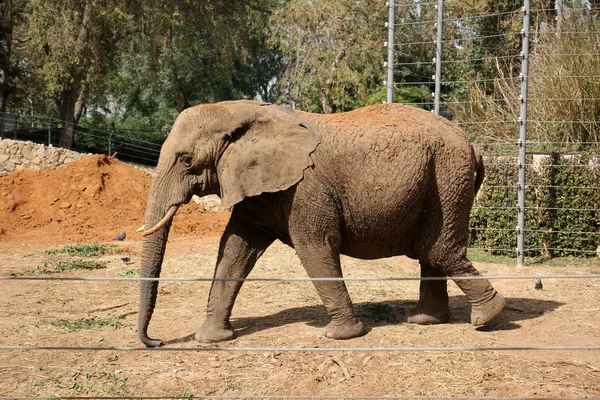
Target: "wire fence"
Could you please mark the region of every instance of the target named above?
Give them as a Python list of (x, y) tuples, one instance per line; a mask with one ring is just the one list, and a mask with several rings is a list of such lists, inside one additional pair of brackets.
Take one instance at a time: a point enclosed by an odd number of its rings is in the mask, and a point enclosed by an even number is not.
[[(555, 10), (531, 9), (525, 0), (525, 12), (520, 5), (511, 11), (473, 15), (456, 0), (424, 2), (399, 1), (389, 4), (390, 11), (387, 73), (388, 101), (399, 101), (435, 111), (449, 118), (465, 129), (484, 152), (487, 178), (473, 209), (472, 246), (496, 254), (510, 254), (522, 264), (527, 256), (551, 256), (560, 255), (595, 256), (600, 242), (600, 210), (597, 196), (600, 166), (599, 137), (600, 121), (592, 114), (563, 116), (551, 113), (528, 115), (522, 111), (534, 103), (598, 103), (600, 96), (575, 91), (572, 96), (536, 94), (530, 97), (522, 93), (548, 79), (561, 83), (571, 80), (598, 82), (600, 75), (592, 73), (543, 73), (532, 68), (531, 75), (523, 71), (530, 57), (535, 56), (535, 45), (531, 56), (519, 46), (499, 54), (487, 50), (498, 50), (478, 42), (518, 37), (528, 46), (542, 43), (544, 35), (598, 35), (597, 31), (571, 30), (540, 32), (538, 26), (532, 33), (525, 26), (533, 15)], [(376, 347), (285, 347), (271, 346), (249, 347), (163, 347), (151, 349), (132, 346), (118, 346), (108, 343), (104, 346), (54, 346), (14, 344), (0, 345), (0, 352), (146, 352), (153, 354), (168, 352), (259, 352), (351, 352), (440, 353), (540, 351), (599, 351), (600, 346), (546, 346)], [(160, 149), (159, 143), (119, 133), (77, 128), (75, 136), (76, 149), (105, 153), (115, 152), (142, 163), (156, 162)], [(15, 138), (56, 145), (61, 122), (49, 119), (19, 116), (3, 136), (12, 133)], [(112, 282), (116, 281), (207, 282), (240, 280), (189, 277), (173, 278), (142, 278), (1, 276), (0, 284), (46, 281)], [(475, 20), (514, 17), (507, 26), (516, 27), (514, 19), (522, 17), (523, 28), (512, 32), (491, 32), (469, 38), (470, 29), (466, 24)], [(287, 395), (265, 396), (247, 394), (242, 396), (204, 395), (205, 399), (423, 399), (409, 396), (291, 396)], [(384, 277), (347, 277), (343, 278), (246, 278), (241, 280), (251, 282), (298, 282), (331, 280), (358, 281), (395, 281), (444, 280), (448, 278)], [(545, 138), (535, 130), (535, 125), (577, 125), (592, 133), (585, 140)], [(560, 275), (536, 275), (486, 276), (485, 279), (527, 280), (538, 279), (599, 279), (598, 274)], [(188, 397), (116, 396), (59, 396), (65, 399), (165, 399)], [(502, 103), (504, 115), (468, 113), (468, 107), (482, 107)], [(555, 57), (600, 57), (600, 54), (572, 51), (554, 53)], [(411, 30), (422, 26), (427, 29), (420, 37), (395, 44), (396, 39), (410, 37)], [(402, 61), (415, 54), (402, 51), (411, 47), (418, 47), (423, 61)], [(474, 66), (488, 64), (485, 70), (474, 78), (457, 72), (476, 70)], [(491, 84), (494, 88), (511, 88), (510, 94), (496, 99), (497, 93), (488, 93)], [(505, 69), (494, 70), (489, 64), (514, 63)], [(7, 399), (39, 399), (56, 397), (5, 397)], [(480, 98), (466, 98), (465, 93), (484, 93)], [(420, 93), (402, 91), (407, 87), (416, 87)], [(434, 26), (437, 30), (437, 40), (430, 37)], [(455, 279), (483, 279), (483, 277), (458, 277)], [(526, 135), (530, 130), (536, 133), (532, 140)], [(475, 51), (466, 45), (473, 42)]]
[[(513, 9), (498, 8), (498, 12), (479, 13), (459, 3), (446, 1), (405, 3), (390, 3), (387, 74), (388, 101), (400, 102), (431, 110), (452, 120), (466, 131), (484, 153), (487, 178), (473, 208), (471, 229), (472, 247), (515, 257), (519, 264), (524, 264), (526, 256), (541, 257), (566, 256), (597, 256), (599, 248), (600, 214), (595, 190), (599, 178), (600, 92), (598, 88), (600, 57), (595, 44), (600, 42), (600, 32), (595, 17), (597, 9), (587, 4), (566, 6), (556, 1), (553, 7), (533, 7), (530, 1), (512, 4)], [(499, 224), (512, 226), (499, 230)], [(415, 97), (416, 89), (423, 94)], [(402, 62), (406, 54), (410, 61)]]
[[(106, 131), (84, 126), (71, 124), (73, 129), (73, 141), (72, 150), (84, 153), (91, 153), (112, 155), (117, 152), (119, 158), (125, 161), (153, 166), (157, 163), (162, 144), (166, 138), (165, 134), (157, 132), (117, 130)], [(28, 141), (48, 145), (59, 146), (61, 131), (68, 124), (64, 121), (49, 117), (32, 115), (18, 115), (6, 113), (0, 113), (0, 138)]]

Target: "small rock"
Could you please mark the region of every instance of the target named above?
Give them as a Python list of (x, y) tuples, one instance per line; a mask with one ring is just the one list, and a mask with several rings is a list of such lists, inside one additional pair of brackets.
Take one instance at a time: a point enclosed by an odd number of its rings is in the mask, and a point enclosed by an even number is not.
[(61, 209), (67, 209), (71, 207), (71, 204), (67, 202), (61, 202), (58, 207)]

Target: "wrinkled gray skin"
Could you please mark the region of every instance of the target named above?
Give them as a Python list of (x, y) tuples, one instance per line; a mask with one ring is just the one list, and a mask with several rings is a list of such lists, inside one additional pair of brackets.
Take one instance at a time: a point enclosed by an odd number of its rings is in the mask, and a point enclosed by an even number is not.
[[(461, 131), (444, 119), (422, 110), (395, 104), (373, 106), (342, 114), (322, 115), (293, 112), (280, 107), (253, 101), (236, 101), (193, 107), (181, 113), (162, 149), (148, 199), (145, 226), (148, 231), (160, 221), (171, 207), (187, 203), (193, 196), (220, 195), (224, 207), (233, 206), (231, 217), (220, 243), (214, 278), (246, 278), (257, 260), (276, 238), (293, 247), (310, 277), (342, 277), (340, 254), (365, 259), (404, 255), (420, 261), (422, 277), (476, 276), (478, 272), (466, 258), (469, 214), (475, 194), (483, 178), (483, 164)], [(349, 294), (343, 281), (315, 281), (314, 285), (332, 319), (323, 332), (327, 338), (345, 339), (364, 334), (363, 324), (355, 317)], [(210, 291), (205, 322), (194, 336), (201, 343), (230, 340), (235, 336), (229, 318), (242, 282), (214, 281)], [(447, 281), (421, 281), (419, 302), (408, 322), (422, 324), (444, 323), (449, 319)], [(499, 314), (506, 301), (486, 280), (455, 280), (472, 304), (471, 322), (481, 326)], [(147, 233), (143, 240), (142, 277), (159, 277), (171, 221), (168, 217), (166, 224), (154, 233)], [(157, 282), (142, 281), (140, 293), (138, 331), (141, 342), (150, 347), (163, 345), (164, 341), (149, 338), (147, 332), (157, 297)]]

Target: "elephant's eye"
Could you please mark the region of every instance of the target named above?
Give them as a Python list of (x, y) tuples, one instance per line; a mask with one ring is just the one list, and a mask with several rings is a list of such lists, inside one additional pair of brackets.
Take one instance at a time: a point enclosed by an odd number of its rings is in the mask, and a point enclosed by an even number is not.
[(180, 161), (184, 167), (188, 168), (191, 167), (192, 163), (192, 158), (191, 156), (187, 154), (184, 154), (180, 156)]

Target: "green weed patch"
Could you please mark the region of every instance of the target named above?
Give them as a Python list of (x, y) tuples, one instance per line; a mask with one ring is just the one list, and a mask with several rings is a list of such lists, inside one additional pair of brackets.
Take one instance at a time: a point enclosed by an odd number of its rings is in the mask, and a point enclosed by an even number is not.
[(50, 255), (64, 254), (67, 255), (85, 257), (97, 256), (109, 253), (117, 246), (110, 244), (102, 244), (92, 243), (90, 244), (84, 244), (68, 245), (63, 247), (59, 249), (51, 250), (47, 250), (43, 253)]
[(123, 323), (123, 317), (103, 319), (98, 319), (94, 318), (84, 318), (75, 320), (71, 320), (61, 319), (57, 321), (52, 322), (51, 325), (57, 327), (67, 329), (72, 332), (75, 332), (81, 330), (87, 330), (96, 329), (104, 327), (111, 327), (115, 329), (119, 329), (132, 325)]
[(80, 270), (90, 270), (105, 269), (106, 265), (102, 263), (82, 260), (68, 260), (66, 261), (60, 261), (56, 263), (52, 262), (46, 262), (33, 269), (26, 270), (18, 272), (11, 272), (11, 276), (32, 276), (46, 274), (52, 274)]

